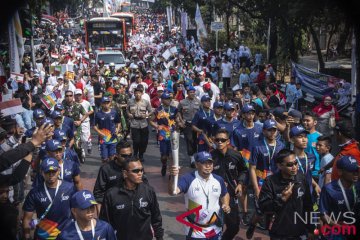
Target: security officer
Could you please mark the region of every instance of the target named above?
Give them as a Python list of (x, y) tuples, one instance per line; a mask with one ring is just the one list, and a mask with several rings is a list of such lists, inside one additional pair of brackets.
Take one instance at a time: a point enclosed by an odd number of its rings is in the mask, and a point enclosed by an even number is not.
[(131, 133), (133, 144), (134, 156), (139, 157), (144, 162), (143, 155), (146, 150), (148, 143), (149, 134), (148, 123), (147, 118), (152, 115), (153, 111), (149, 101), (142, 99), (143, 91), (143, 87), (136, 87), (134, 90), (135, 99), (130, 99), (128, 103), (127, 109), (127, 113), (130, 121)]
[(230, 143), (230, 139), (229, 132), (225, 129), (219, 129), (215, 135), (215, 139), (216, 149), (211, 153), (214, 163), (214, 168), (213, 173), (218, 175), (222, 177), (226, 184), (230, 197), (230, 207), (231, 209), (230, 214), (226, 214), (225, 217), (226, 230), (223, 234), (221, 238), (225, 240), (228, 239), (230, 240), (233, 239), (239, 230), (240, 221), (238, 203), (238, 197), (241, 196), (242, 188), (245, 182), (247, 175), (248, 169), (245, 162), (240, 153), (228, 147)]
[(180, 117), (182, 123), (183, 131), (186, 143), (187, 151), (189, 157), (190, 155), (190, 162), (193, 168), (195, 165), (195, 160), (194, 155), (197, 151), (195, 142), (196, 136), (196, 132), (192, 131), (192, 127), (191, 122), (194, 117), (196, 112), (200, 109), (201, 104), (200, 99), (196, 98), (195, 93), (196, 91), (194, 87), (190, 86), (187, 91), (187, 96), (185, 99), (181, 100), (178, 107), (179, 113), (178, 113)]

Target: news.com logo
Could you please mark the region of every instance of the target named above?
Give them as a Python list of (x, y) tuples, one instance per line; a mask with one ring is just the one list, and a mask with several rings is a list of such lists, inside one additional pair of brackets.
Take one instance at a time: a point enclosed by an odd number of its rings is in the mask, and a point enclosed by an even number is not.
[[(314, 231), (314, 235), (319, 236), (319, 235), (328, 236), (352, 236), (356, 235), (356, 225), (355, 227), (356, 220), (354, 212), (340, 212), (336, 214), (332, 212), (328, 215), (325, 215), (323, 219), (323, 223), (320, 228), (316, 228)], [(295, 212), (294, 217), (294, 222), (295, 224), (299, 223), (308, 224), (319, 226), (321, 225), (320, 218), (320, 212), (306, 212), (302, 214)]]

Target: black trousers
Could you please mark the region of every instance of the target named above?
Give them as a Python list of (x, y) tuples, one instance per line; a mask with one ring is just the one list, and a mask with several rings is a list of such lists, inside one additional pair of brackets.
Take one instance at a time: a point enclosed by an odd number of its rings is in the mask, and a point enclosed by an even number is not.
[(186, 123), (186, 125), (183, 131), (185, 140), (186, 141), (187, 153), (190, 156), (194, 155), (197, 151), (197, 145), (195, 141), (196, 139), (196, 135), (195, 131), (192, 131), (191, 123)]
[(131, 135), (133, 143), (134, 156), (142, 157), (145, 152), (148, 144), (149, 135), (149, 131), (148, 127), (144, 127), (146, 128), (139, 129), (135, 128), (131, 128)]
[(226, 225), (226, 229), (224, 233), (223, 232), (222, 240), (231, 240), (236, 236), (240, 229), (240, 223), (239, 208), (237, 203), (235, 203), (234, 198), (235, 197), (230, 197), (232, 198), (230, 201), (230, 206), (231, 210), (229, 214), (224, 213), (224, 220)]
[(223, 90), (226, 94), (228, 88), (230, 87), (230, 78), (223, 78)]

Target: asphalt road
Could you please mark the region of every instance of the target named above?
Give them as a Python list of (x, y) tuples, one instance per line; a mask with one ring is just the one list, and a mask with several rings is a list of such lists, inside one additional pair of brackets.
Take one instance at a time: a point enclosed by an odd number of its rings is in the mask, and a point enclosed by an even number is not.
[[(165, 231), (164, 239), (169, 240), (176, 240), (185, 239), (185, 235), (183, 225), (176, 221), (176, 216), (177, 216), (185, 212), (184, 199), (183, 195), (173, 197), (168, 195), (167, 191), (168, 177), (162, 177), (160, 173), (161, 167), (159, 148), (155, 139), (155, 133), (151, 132), (148, 146), (144, 157), (145, 161), (144, 164), (146, 173), (150, 184), (155, 188), (163, 220), (163, 227)], [(81, 165), (81, 176), (84, 186), (84, 188), (92, 191), (97, 176), (98, 170), (101, 165), (101, 161), (97, 143), (97, 137), (93, 133), (93, 150), (92, 155), (87, 156), (86, 162)], [(183, 138), (181, 135), (180, 140), (179, 158), (181, 169), (180, 174), (194, 170), (189, 167), (189, 161), (186, 152), (186, 146)], [(264, 230), (257, 229), (254, 235), (253, 239), (260, 240), (265, 240), (269, 238)], [(246, 239), (245, 234), (247, 228), (241, 224), (239, 233), (235, 239), (237, 240)]]

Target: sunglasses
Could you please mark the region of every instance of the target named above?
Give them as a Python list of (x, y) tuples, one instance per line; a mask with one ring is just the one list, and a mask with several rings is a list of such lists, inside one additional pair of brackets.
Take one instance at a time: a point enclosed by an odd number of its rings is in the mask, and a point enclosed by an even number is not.
[(131, 157), (133, 155), (131, 154), (120, 154), (120, 156), (124, 158)]
[(298, 164), (298, 162), (296, 161), (294, 162), (293, 162), (285, 164), (286, 167), (291, 167), (299, 165)]
[(216, 138), (215, 141), (218, 142), (223, 143), (227, 141), (229, 139), (221, 138)]
[(141, 172), (142, 174), (144, 171), (144, 169), (143, 168), (139, 169), (126, 170), (131, 172), (137, 174)]
[(73, 97), (73, 95), (66, 95), (66, 97)]

